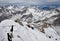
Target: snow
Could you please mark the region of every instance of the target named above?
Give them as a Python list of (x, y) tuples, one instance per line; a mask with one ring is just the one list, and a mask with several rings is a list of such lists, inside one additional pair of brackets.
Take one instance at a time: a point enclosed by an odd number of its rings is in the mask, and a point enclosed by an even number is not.
[[(56, 37), (58, 34), (55, 35), (56, 32), (51, 28), (47, 28), (46, 33), (46, 35), (36, 29), (36, 27), (33, 31), (32, 29), (27, 27), (25, 22), (25, 25), (24, 23), (25, 26), (21, 26), (21, 25), (11, 20), (5, 20), (1, 22), (0, 25), (0, 35), (1, 39), (0, 37), (1, 40), (0, 41), (4, 40), (2, 41), (8, 41), (7, 38), (7, 33), (10, 33), (9, 29), (10, 30), (11, 29), (11, 25), (14, 25), (14, 28), (12, 41), (54, 41), (56, 40), (50, 39), (47, 37), (45, 36), (47, 35), (51, 35), (51, 34)], [(59, 41), (60, 40), (58, 40), (55, 41)], [(1, 32), (2, 32), (2, 33), (1, 34)], [(3, 38), (3, 36), (4, 36), (4, 37)], [(18, 38), (18, 36), (19, 36), (19, 37)]]
[(8, 6), (7, 9), (13, 9), (13, 6)]
[(56, 32), (60, 35), (60, 26), (56, 26), (55, 28)]
[[(13, 34), (12, 32), (13, 36), (12, 41), (60, 41), (60, 37), (54, 28), (53, 25), (52, 24), (54, 21), (55, 20), (59, 17), (52, 17), (59, 14), (59, 13), (54, 10), (52, 12), (51, 10), (47, 11), (48, 10), (43, 10), (43, 11), (36, 8), (28, 7), (23, 7), (25, 6), (18, 8), (17, 7), (15, 8), (12, 6), (10, 6), (8, 8), (4, 8), (9, 10), (9, 11), (7, 15), (9, 14), (12, 14), (12, 16), (10, 19), (6, 19), (1, 22), (0, 25), (0, 41), (8, 41), (7, 37), (7, 33), (11, 33), (11, 31), (10, 31), (12, 24), (14, 26), (13, 29)], [(45, 28), (46, 27), (43, 28), (45, 33), (44, 33), (39, 30), (37, 30), (41, 28), (41, 26), (43, 26), (45, 23), (50, 24), (52, 25), (52, 26), (47, 25), (49, 26)], [(17, 22), (14, 21), (18, 19), (19, 19), (20, 20), (17, 24)], [(33, 29), (28, 27), (27, 25), (29, 25), (35, 29)], [(19, 24), (19, 22), (22, 22), (23, 26)], [(14, 15), (11, 13), (14, 13), (17, 12), (16, 15)], [(31, 13), (33, 17), (29, 17), (29, 16)], [(21, 18), (23, 15), (27, 15), (25, 17)], [(23, 11), (26, 9), (26, 10), (25, 14)], [(33, 23), (37, 21), (39, 21), (41, 22)], [(18, 12), (17, 11), (21, 11), (18, 15)], [(30, 21), (31, 21), (31, 23), (27, 23)], [(21, 12), (23, 12), (23, 13), (22, 15)], [(6, 10), (6, 12), (7, 12), (7, 11)], [(46, 19), (46, 20), (45, 21), (45, 19)], [(40, 28), (39, 28), (39, 27), (40, 27)]]
[(56, 39), (60, 40), (60, 38), (56, 31), (50, 27), (49, 26), (46, 30), (45, 28), (45, 33), (47, 37), (50, 36), (52, 37), (50, 38), (55, 40)]

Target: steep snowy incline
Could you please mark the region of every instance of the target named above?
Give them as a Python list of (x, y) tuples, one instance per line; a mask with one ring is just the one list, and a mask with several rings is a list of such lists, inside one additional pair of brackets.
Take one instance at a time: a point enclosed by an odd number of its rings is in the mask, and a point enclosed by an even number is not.
[[(13, 29), (13, 34), (12, 32), (13, 36), (12, 41), (59, 41), (59, 39), (56, 40), (52, 39), (51, 39), (47, 37), (46, 36), (45, 34), (37, 30), (36, 28), (32, 29), (26, 26), (26, 25), (26, 23), (23, 23), (25, 26), (21, 26), (21, 25), (11, 20), (5, 20), (1, 22), (0, 25), (0, 41), (8, 41), (7, 34), (8, 33), (12, 33), (10, 31), (12, 24), (14, 26)], [(51, 30), (50, 28), (48, 28), (52, 31), (52, 27)], [(51, 33), (51, 32), (47, 32), (50, 33)], [(52, 33), (53, 33), (54, 32), (52, 32)]]

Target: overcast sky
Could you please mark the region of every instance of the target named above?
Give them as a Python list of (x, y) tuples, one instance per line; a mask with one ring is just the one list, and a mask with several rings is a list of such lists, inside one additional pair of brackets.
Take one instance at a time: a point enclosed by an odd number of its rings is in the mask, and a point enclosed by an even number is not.
[(15, 2), (27, 4), (43, 4), (49, 2), (60, 2), (60, 0), (0, 0), (0, 2), (4, 2), (15, 3)]

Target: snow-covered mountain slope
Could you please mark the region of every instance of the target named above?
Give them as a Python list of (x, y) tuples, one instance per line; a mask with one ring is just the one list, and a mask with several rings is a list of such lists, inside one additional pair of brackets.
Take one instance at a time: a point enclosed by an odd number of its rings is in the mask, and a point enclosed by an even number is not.
[[(31, 28), (27, 27), (26, 23), (23, 23), (25, 26), (22, 26), (19, 24), (11, 20), (5, 20), (0, 23), (0, 41), (8, 41), (8, 38), (7, 38), (7, 33), (12, 33), (10, 32), (11, 27), (13, 24), (14, 28), (13, 28), (13, 38), (12, 38), (12, 41), (60, 41), (60, 37), (58, 36), (58, 34), (56, 34), (56, 32), (51, 28), (46, 29), (46, 34), (43, 33), (39, 31), (35, 27), (34, 29), (31, 29)], [(50, 39), (48, 35), (53, 36)], [(49, 34), (47, 35), (47, 34)], [(50, 29), (50, 30), (49, 30)], [(46, 35), (47, 35), (47, 36)]]
[[(47, 19), (51, 17), (59, 14), (59, 12), (58, 12), (54, 9), (50, 10), (46, 11), (48, 10), (39, 10), (38, 8), (32, 7), (23, 7), (25, 6), (17, 7), (12, 6), (8, 6), (6, 7), (1, 7), (0, 12), (1, 13), (0, 16), (0, 21), (2, 21), (2, 20), (11, 18), (13, 15), (20, 14), (24, 16), (27, 15), (32, 14), (30, 15), (34, 16), (35, 20), (37, 19), (42, 20)], [(56, 14), (55, 15), (55, 13), (56, 13)], [(37, 18), (37, 16), (38, 16), (38, 17)], [(36, 18), (35, 19), (35, 17), (36, 17)]]
[[(8, 41), (8, 37), (11, 34), (13, 35), (13, 37), (11, 35), (12, 41), (60, 41), (60, 37), (55, 29), (55, 26), (53, 24), (56, 19), (58, 19), (60, 16), (59, 16), (60, 12), (58, 12), (59, 10), (57, 12), (57, 9), (51, 9), (51, 10), (39, 10), (38, 8), (35, 7), (25, 7), (25, 6), (21, 6), (21, 7), (7, 6), (7, 7), (2, 7), (0, 8), (0, 12), (1, 14), (0, 14), (0, 21), (1, 23), (0, 23), (0, 29), (1, 29), (0, 31), (2, 32), (0, 32), (0, 39), (1, 39), (1, 41)], [(13, 30), (11, 31), (11, 29)], [(9, 33), (9, 35), (7, 35)], [(12, 32), (12, 31), (14, 31)], [(4, 37), (3, 37), (4, 36)]]

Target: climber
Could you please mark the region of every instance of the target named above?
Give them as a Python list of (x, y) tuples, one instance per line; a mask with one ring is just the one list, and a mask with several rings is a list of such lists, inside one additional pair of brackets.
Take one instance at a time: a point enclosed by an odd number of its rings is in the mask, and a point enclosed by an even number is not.
[(12, 25), (9, 33), (7, 33), (8, 41), (12, 41), (13, 35), (13, 25)]
[(13, 31), (13, 24), (10, 30), (12, 33)]
[(35, 29), (29, 25), (26, 26), (30, 27), (28, 28)]
[(7, 33), (8, 39), (8, 41), (12, 41), (13, 34), (11, 33)]

